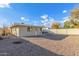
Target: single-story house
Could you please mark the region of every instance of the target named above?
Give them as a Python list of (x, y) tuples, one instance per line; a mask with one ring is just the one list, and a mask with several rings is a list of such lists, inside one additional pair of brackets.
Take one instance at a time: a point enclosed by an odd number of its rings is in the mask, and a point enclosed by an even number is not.
[(11, 33), (12, 34), (16, 36), (35, 36), (42, 35), (42, 26), (36, 26), (23, 24), (14, 24), (10, 26), (11, 31), (10, 29)]

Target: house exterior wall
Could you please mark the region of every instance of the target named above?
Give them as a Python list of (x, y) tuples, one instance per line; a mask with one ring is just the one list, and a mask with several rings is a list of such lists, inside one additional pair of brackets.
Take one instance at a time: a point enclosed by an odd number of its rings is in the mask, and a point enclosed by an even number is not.
[(19, 28), (17, 27), (15, 27), (11, 29), (11, 33), (16, 36), (19, 36)]
[(30, 29), (32, 30), (28, 31), (27, 30), (28, 27), (23, 27), (21, 28), (20, 26), (19, 31), (19, 36), (31, 36), (42, 35), (42, 31), (41, 33), (40, 28), (34, 28), (34, 27)]
[(42, 31), (39, 29), (41, 28), (31, 27), (31, 30), (30, 28), (28, 32), (28, 27), (13, 27), (11, 31), (13, 35), (18, 36), (31, 36), (42, 35)]

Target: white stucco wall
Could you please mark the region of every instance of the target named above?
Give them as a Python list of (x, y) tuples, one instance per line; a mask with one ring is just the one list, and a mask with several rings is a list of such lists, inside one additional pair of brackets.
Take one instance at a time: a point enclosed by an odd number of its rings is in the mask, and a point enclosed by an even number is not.
[(19, 36), (19, 28), (17, 27), (11, 29), (13, 35)]
[(19, 35), (19, 28), (15, 29), (18, 30), (16, 32), (18, 37)]

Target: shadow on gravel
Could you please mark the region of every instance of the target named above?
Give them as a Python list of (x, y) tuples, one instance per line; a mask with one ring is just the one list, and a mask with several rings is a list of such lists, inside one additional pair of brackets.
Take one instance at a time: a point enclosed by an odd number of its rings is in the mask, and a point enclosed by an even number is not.
[(3, 40), (2, 36), (1, 38), (0, 36), (0, 40)]
[(68, 35), (64, 35), (58, 34), (50, 33), (46, 32), (48, 33), (44, 33), (40, 36), (27, 36), (30, 38), (31, 37), (42, 38), (40, 37), (45, 38), (51, 40), (62, 40), (66, 38), (67, 36), (68, 38)]
[(54, 40), (62, 40), (66, 38), (67, 37), (69, 36), (67, 35), (43, 35), (42, 37), (47, 39)]
[[(17, 38), (10, 38), (12, 39), (8, 38), (10, 39), (6, 39), (1, 42), (0, 40), (0, 56), (62, 56), (58, 54), (57, 54), (46, 49), (37, 45), (23, 39)], [(13, 44), (13, 42), (23, 42), (20, 44)]]
[(53, 40), (62, 40), (66, 38), (67, 36), (68, 38), (68, 35), (64, 35), (51, 33), (44, 33), (42, 36), (42, 37)]
[(15, 42), (12, 43), (14, 44), (21, 44), (23, 42), (19, 41), (15, 41)]

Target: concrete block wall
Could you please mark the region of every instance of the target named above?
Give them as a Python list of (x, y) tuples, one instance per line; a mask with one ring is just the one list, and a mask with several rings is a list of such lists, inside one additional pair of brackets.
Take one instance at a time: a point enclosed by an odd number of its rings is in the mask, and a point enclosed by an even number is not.
[(79, 35), (79, 29), (50, 29), (50, 33), (51, 31), (53, 34), (57, 34), (70, 35)]

